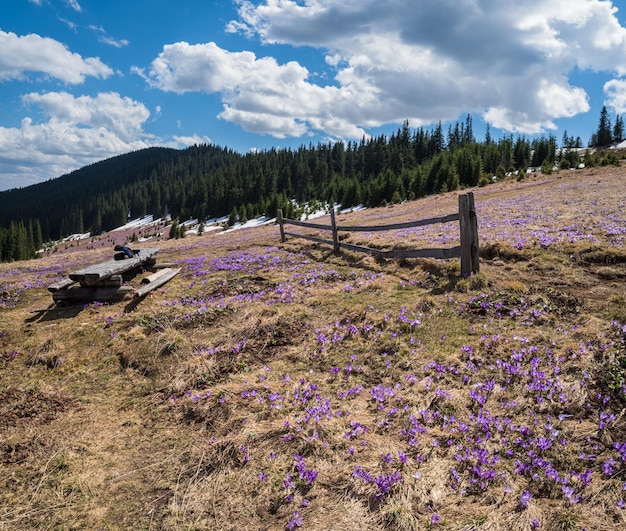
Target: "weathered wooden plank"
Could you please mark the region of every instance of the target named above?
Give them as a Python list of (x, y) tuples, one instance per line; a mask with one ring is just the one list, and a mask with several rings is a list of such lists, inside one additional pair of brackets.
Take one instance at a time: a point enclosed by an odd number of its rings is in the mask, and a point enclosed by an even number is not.
[(157, 281), (162, 275), (166, 275), (170, 270), (171, 272), (171, 268), (164, 268), (148, 276), (143, 278), (141, 282), (143, 284), (148, 284)]
[(279, 225), (281, 236), (281, 242), (285, 243), (285, 241), (284, 221), (282, 209), (279, 209), (277, 213), (277, 217)]
[[(445, 223), (459, 221), (459, 214), (455, 213), (449, 215), (413, 221), (384, 225), (362, 226), (337, 225), (337, 231), (356, 232), (375, 232), (391, 230), (397, 230), (423, 226), (441, 223)], [(332, 225), (324, 225), (320, 224), (294, 220), (283, 218), (283, 223), (291, 225), (324, 230), (332, 230)]]
[(70, 286), (76, 283), (74, 282), (77, 282), (71, 279), (67, 278), (56, 282), (48, 286), (48, 291), (49, 291), (53, 293), (57, 291), (65, 289)]
[(150, 276), (148, 282), (138, 289), (136, 291), (134, 297), (138, 298), (142, 297), (151, 291), (160, 287), (171, 280), (173, 278), (181, 271), (181, 268), (174, 269), (166, 268)]
[(339, 236), (337, 226), (335, 212), (333, 208), (331, 212), (332, 238), (333, 236), (333, 249), (335, 253), (339, 253), (340, 247)]
[[(461, 246), (449, 248), (400, 249), (387, 250), (370, 248), (341, 242), (338, 247), (346, 250), (365, 253), (383, 258), (428, 258), (443, 259), (460, 258)], [(325, 245), (334, 246), (333, 241), (309, 235), (286, 232), (284, 233), (290, 236), (304, 239)]]
[(477, 273), (480, 269), (479, 258), (479, 244), (478, 223), (473, 191), (468, 193), (469, 205), (469, 210), (470, 220), (469, 227), (471, 235), (470, 237), (471, 245), (471, 268), (473, 273)]
[(404, 229), (442, 223), (454, 222), (459, 220), (459, 213), (455, 213), (449, 215), (414, 221), (399, 223), (385, 225), (367, 226), (355, 226), (337, 225), (337, 231), (360, 232), (373, 232)]
[(133, 295), (136, 290), (130, 286), (112, 287), (92, 287), (72, 286), (72, 287), (54, 292), (52, 295), (55, 302), (69, 302), (73, 303), (82, 302), (95, 302), (93, 301), (105, 302), (120, 301)]
[[(119, 287), (123, 285), (123, 275), (114, 275), (103, 279), (97, 282), (93, 287)], [(81, 286), (85, 287), (90, 286), (87, 284), (83, 284), (81, 281)]]
[(320, 229), (325, 230), (330, 230), (332, 229), (331, 225), (326, 225), (308, 222), (293, 220), (287, 218), (283, 218), (283, 223), (286, 224), (303, 227)]
[(150, 261), (160, 249), (157, 248), (150, 248), (146, 249), (141, 249), (135, 257), (122, 260), (111, 260), (93, 265), (70, 273), (69, 278), (89, 286), (94, 286), (99, 282), (114, 275), (121, 274), (132, 270), (141, 265)]
[(462, 195), (458, 196), (460, 221), (459, 224), (461, 248), (461, 277), (468, 277), (471, 273), (472, 266), (471, 261), (471, 253), (472, 237), (470, 229), (469, 199), (467, 195)]

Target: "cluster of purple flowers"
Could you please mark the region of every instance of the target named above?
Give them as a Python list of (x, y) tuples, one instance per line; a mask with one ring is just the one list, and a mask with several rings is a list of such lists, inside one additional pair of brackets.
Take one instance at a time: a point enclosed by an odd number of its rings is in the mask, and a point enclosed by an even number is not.
[[(623, 347), (626, 327), (615, 324), (616, 338), (583, 338), (564, 327), (543, 336), (543, 330), (519, 327), (541, 324), (544, 318), (561, 316), (561, 310), (545, 299), (508, 292), (486, 292), (475, 296), (449, 295), (447, 306), (428, 313), (405, 307), (395, 312), (378, 310), (371, 306), (357, 318), (341, 318), (317, 328), (306, 347), (310, 363), (310, 377), (263, 375), (262, 384), (247, 384), (240, 397), (255, 402), (255, 412), (285, 416), (280, 438), (290, 453), (296, 452), (293, 467), (283, 476), (283, 487), (290, 492), (313, 486), (319, 473), (312, 466), (315, 452), (302, 457), (302, 444), (322, 451), (335, 443), (344, 448), (354, 466), (352, 479), (372, 485), (379, 500), (394, 494), (394, 486), (420, 478), (420, 467), (435, 457), (447, 462), (447, 486), (459, 496), (481, 495), (491, 491), (510, 493), (522, 512), (534, 501), (548, 496), (570, 506), (587, 500), (593, 482), (615, 480), (626, 471), (626, 444), (620, 436), (619, 404), (609, 395), (596, 393), (597, 374), (578, 370), (583, 361)], [(236, 253), (224, 260), (197, 260), (197, 271), (259, 273), (266, 267), (280, 268), (289, 279), (271, 289), (294, 298), (305, 297), (309, 287), (339, 282), (354, 285), (369, 280), (364, 276), (351, 276), (303, 260), (297, 264), (273, 248), (263, 258), (247, 253)], [(455, 347), (452, 339), (443, 343), (441, 358), (432, 355), (417, 337), (440, 314), (471, 319), (466, 343)], [(393, 449), (383, 450), (381, 462), (375, 469), (358, 461), (381, 433), (393, 440)], [(487, 333), (493, 318), (507, 320), (530, 337)], [(605, 435), (612, 445), (601, 444), (595, 434), (580, 436), (582, 422)], [(296, 510), (287, 527), (303, 526), (303, 516)], [(281, 298), (261, 290), (256, 292), (266, 303)], [(201, 274), (192, 278), (199, 288), (208, 289)], [(243, 342), (232, 347), (233, 357), (246, 347)], [(433, 508), (431, 526), (440, 522), (441, 516)], [(580, 457), (574, 462), (562, 459), (563, 453)], [(354, 416), (369, 401), (363, 417)], [(197, 300), (210, 301), (201, 289)], [(265, 482), (270, 472), (264, 470), (259, 477)], [(621, 494), (615, 506), (626, 505)], [(362, 355), (364, 342), (368, 345), (368, 356)], [(339, 433), (342, 441), (332, 440)]]
[(519, 321), (521, 324), (530, 326), (540, 323), (542, 319), (559, 310), (548, 302), (541, 300), (534, 300), (504, 292), (491, 292), (487, 293), (483, 292), (478, 295), (468, 297), (467, 302), (463, 301), (459, 302), (459, 310), (460, 315), (469, 314), (485, 316), (489, 315), (498, 318), (510, 318)]
[(391, 490), (394, 484), (402, 482), (403, 480), (402, 474), (397, 470), (390, 473), (384, 473), (376, 476), (371, 474), (361, 467), (357, 465), (353, 471), (353, 477), (365, 481), (366, 483), (370, 483), (376, 486), (376, 497), (381, 498), (388, 494)]

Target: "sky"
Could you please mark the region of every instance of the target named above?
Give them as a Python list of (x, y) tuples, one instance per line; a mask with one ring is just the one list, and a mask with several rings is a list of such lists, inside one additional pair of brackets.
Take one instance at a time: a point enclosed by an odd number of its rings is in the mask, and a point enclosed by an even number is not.
[(560, 143), (564, 133), (587, 142), (597, 129), (603, 104), (612, 120), (626, 111), (626, 1), (596, 0), (217, 0), (2, 0), (0, 7), (0, 190), (23, 187), (57, 177), (103, 159), (153, 146), (183, 148), (195, 144), (209, 143), (242, 152), (341, 141), (346, 142), (396, 132), (406, 120), (415, 128), (463, 122), (469, 113), (479, 141), (488, 124), (493, 138), (512, 133), (530, 138), (554, 134)]

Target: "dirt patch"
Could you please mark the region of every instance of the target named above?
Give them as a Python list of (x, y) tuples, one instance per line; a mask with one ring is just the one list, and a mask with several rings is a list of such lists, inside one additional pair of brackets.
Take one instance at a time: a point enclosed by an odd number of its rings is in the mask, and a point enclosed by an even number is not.
[(252, 276), (250, 277), (242, 277), (234, 279), (227, 279), (216, 281), (212, 289), (208, 295), (211, 297), (232, 297), (240, 295), (254, 294), (271, 289), (276, 285), (265, 278), (260, 276)]
[(33, 439), (24, 442), (20, 441), (12, 443), (6, 442), (0, 443), (0, 463), (7, 465), (19, 463), (23, 462), (35, 455), (42, 446), (43, 448), (43, 442), (38, 439)]
[(272, 359), (286, 348), (299, 343), (307, 336), (309, 332), (308, 325), (303, 320), (293, 317), (275, 317), (267, 321), (258, 323), (254, 329), (248, 331), (248, 336), (250, 339), (246, 344), (242, 352), (242, 359), (248, 363), (261, 362), (266, 362)]
[(527, 261), (530, 258), (528, 254), (521, 251), (510, 246), (505, 245), (500, 242), (490, 243), (485, 245), (481, 245), (480, 250), (480, 258), (487, 260), (493, 260), (497, 258), (503, 260), (513, 262)]
[(45, 424), (53, 420), (58, 414), (77, 407), (76, 400), (72, 397), (56, 394), (45, 393), (34, 389), (23, 390), (13, 387), (0, 392), (0, 429), (27, 423)]
[(622, 264), (626, 263), (626, 252), (616, 249), (601, 247), (590, 247), (588, 248), (582, 249), (572, 254), (572, 258), (576, 263), (589, 264)]

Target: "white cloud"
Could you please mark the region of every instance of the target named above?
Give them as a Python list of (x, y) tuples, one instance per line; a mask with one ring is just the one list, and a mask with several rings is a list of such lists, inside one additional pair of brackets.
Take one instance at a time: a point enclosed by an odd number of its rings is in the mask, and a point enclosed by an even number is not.
[(145, 140), (142, 130), (143, 123), (149, 118), (149, 112), (142, 104), (114, 93), (101, 93), (94, 97), (84, 96), (75, 97), (65, 92), (41, 94), (33, 93), (23, 96), (24, 103), (40, 106), (49, 118), (46, 122), (36, 123), (29, 117), (24, 118), (19, 127), (9, 128), (0, 127), (0, 189), (4, 189), (24, 186), (66, 173), (92, 163), (123, 153), (148, 147), (152, 144)]
[(116, 39), (108, 35), (106, 31), (103, 27), (94, 25), (89, 25), (88, 28), (98, 34), (99, 34), (98, 40), (102, 43), (118, 48), (121, 48), (129, 45), (129, 41), (125, 39)]
[(73, 31), (77, 31), (78, 25), (74, 22), (64, 18), (60, 17), (59, 16), (59, 20), (63, 23), (70, 29)]
[(104, 44), (106, 44), (117, 48), (121, 48), (129, 45), (129, 41), (125, 39), (116, 39), (112, 37), (108, 36), (103, 36), (98, 40)]
[(588, 97), (584, 90), (571, 84), (567, 76), (575, 69), (626, 73), (626, 29), (620, 25), (612, 2), (597, 0), (527, 0), (523, 3), (498, 0), (421, 0), (415, 4), (400, 0), (345, 0), (340, 3), (333, 0), (268, 0), (259, 3), (240, 0), (239, 19), (228, 24), (226, 30), (260, 38), (262, 43), (314, 47), (326, 56), (326, 64), (336, 69), (335, 85), (321, 86), (310, 80), (315, 78), (301, 65), (291, 62), (280, 64), (271, 57), (259, 58), (249, 52), (229, 52), (212, 43), (193, 45), (181, 42), (165, 46), (144, 76), (153, 87), (180, 93), (194, 91), (221, 94), (225, 108), (219, 117), (236, 123), (247, 130), (281, 137), (306, 135), (314, 130), (342, 138), (360, 138), (365, 128), (408, 120), (414, 125), (425, 125), (457, 118), (468, 112), (480, 113), (496, 127), (530, 134), (555, 129), (555, 120), (589, 111)]
[(143, 123), (149, 118), (150, 112), (143, 104), (113, 92), (107, 93), (99, 93), (95, 97), (87, 96), (80, 96), (76, 97), (66, 92), (51, 92), (43, 94), (31, 93), (21, 97), (25, 104), (38, 104), (52, 120), (84, 126), (96, 129), (103, 128), (124, 141), (131, 141), (141, 135)]
[(82, 9), (80, 5), (77, 0), (66, 0), (67, 5), (72, 9), (77, 12), (82, 12)]
[(70, 52), (63, 44), (53, 39), (42, 37), (36, 34), (21, 36), (0, 30), (0, 81), (24, 78), (27, 73), (41, 73), (71, 84), (83, 83), (86, 77), (107, 78), (113, 74), (113, 70), (96, 57), (83, 58), (78, 54)]
[(253, 52), (230, 52), (220, 48), (214, 43), (191, 45), (184, 41), (171, 45), (167, 45), (153, 62), (148, 73), (135, 69), (151, 86), (180, 94), (193, 91), (222, 94), (224, 109), (218, 117), (238, 124), (247, 131), (272, 135), (278, 138), (305, 135), (311, 128), (320, 129), (334, 135), (362, 136), (365, 132), (351, 121), (331, 112), (331, 108), (337, 106), (346, 108), (351, 106), (352, 90), (348, 87), (341, 89), (333, 86), (321, 87), (308, 81), (309, 71), (294, 61), (281, 65), (272, 57), (257, 58)]
[(194, 135), (192, 136), (173, 136), (174, 140), (177, 144), (178, 148), (204, 144), (211, 144), (212, 140), (206, 136)]
[(618, 114), (626, 113), (626, 79), (614, 79), (604, 84), (604, 91), (607, 97), (606, 101), (606, 105), (612, 109)]

